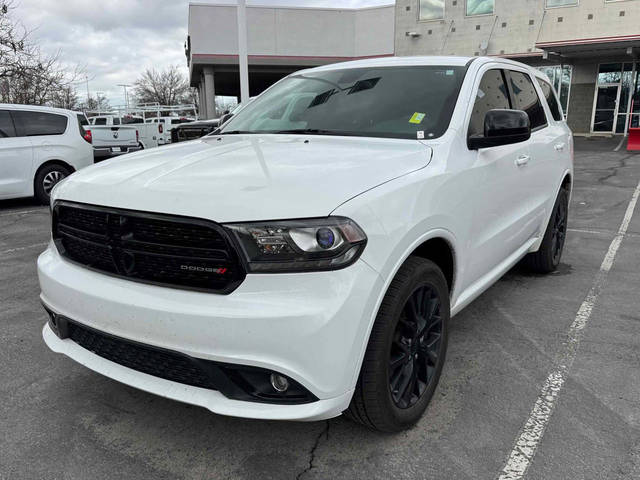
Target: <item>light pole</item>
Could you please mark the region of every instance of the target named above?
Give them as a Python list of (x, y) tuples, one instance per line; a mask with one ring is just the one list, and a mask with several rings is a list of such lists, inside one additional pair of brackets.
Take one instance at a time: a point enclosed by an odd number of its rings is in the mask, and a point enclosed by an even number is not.
[(238, 35), (239, 68), (240, 78), (240, 99), (242, 103), (246, 103), (249, 99), (248, 63), (247, 44), (246, 6), (246, 0), (238, 0), (237, 13)]

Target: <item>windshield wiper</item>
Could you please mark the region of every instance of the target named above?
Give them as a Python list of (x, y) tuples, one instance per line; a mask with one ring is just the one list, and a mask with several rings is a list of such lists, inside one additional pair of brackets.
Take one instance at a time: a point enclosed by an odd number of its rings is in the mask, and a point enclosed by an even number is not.
[(337, 136), (346, 135), (354, 135), (349, 133), (329, 130), (320, 129), (304, 128), (299, 129), (295, 129), (274, 131), (268, 133), (281, 134), (304, 134), (327, 135), (339, 135)]
[(250, 131), (236, 130), (232, 130), (230, 131), (222, 131), (215, 134), (216, 135), (222, 135), (241, 134), (253, 134), (258, 132)]

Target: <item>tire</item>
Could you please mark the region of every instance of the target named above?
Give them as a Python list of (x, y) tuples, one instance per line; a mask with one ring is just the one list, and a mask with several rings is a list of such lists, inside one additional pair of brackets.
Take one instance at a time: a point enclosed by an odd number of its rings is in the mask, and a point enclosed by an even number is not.
[(568, 216), (569, 192), (565, 187), (561, 188), (557, 198), (539, 250), (529, 254), (525, 257), (523, 263), (529, 269), (537, 273), (546, 274), (555, 271), (559, 265), (566, 237), (567, 222)]
[[(448, 339), (448, 327), (450, 314), (449, 293), (445, 277), (437, 265), (423, 258), (410, 257), (399, 270), (388, 289), (374, 323), (353, 397), (348, 410), (344, 412), (347, 417), (372, 429), (387, 432), (401, 431), (413, 425), (421, 418), (435, 391), (445, 359)], [(423, 314), (417, 317), (428, 319), (423, 328), (424, 342), (420, 341), (420, 333), (416, 334), (412, 314), (412, 305), (424, 305)], [(405, 391), (405, 395), (400, 391), (406, 379), (413, 383), (414, 371), (417, 381)], [(407, 338), (413, 335), (415, 340), (407, 345)], [(434, 307), (433, 298), (437, 298), (438, 306)]]
[(41, 204), (49, 204), (50, 198), (50, 193), (53, 186), (71, 173), (69, 168), (56, 164), (51, 164), (39, 169), (35, 177), (34, 184), (34, 191), (35, 197)]

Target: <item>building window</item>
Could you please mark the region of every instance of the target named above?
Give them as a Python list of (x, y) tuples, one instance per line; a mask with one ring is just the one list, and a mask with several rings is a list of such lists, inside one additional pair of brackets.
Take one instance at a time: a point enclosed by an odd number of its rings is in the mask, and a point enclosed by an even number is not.
[(466, 0), (466, 16), (493, 14), (494, 10), (494, 0)]
[(444, 18), (444, 0), (419, 0), (419, 20), (438, 20)]
[(562, 66), (558, 65), (556, 66), (548, 66), (538, 67), (538, 69), (547, 75), (551, 81), (552, 85), (559, 96), (561, 106), (563, 110), (564, 117), (566, 118), (568, 110), (572, 72), (572, 67), (567, 65)]
[(578, 5), (578, 0), (546, 0), (546, 7), (549, 8), (572, 6)]

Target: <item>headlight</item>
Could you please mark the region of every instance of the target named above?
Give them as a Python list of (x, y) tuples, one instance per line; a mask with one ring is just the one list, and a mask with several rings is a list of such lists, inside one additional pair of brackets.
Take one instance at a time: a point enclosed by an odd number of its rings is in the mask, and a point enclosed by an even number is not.
[(324, 217), (326, 218), (230, 224), (224, 225), (231, 230), (240, 244), (247, 262), (247, 271), (257, 273), (291, 272), (341, 269), (355, 262), (364, 249), (367, 238), (359, 226), (350, 219), (342, 217)]

